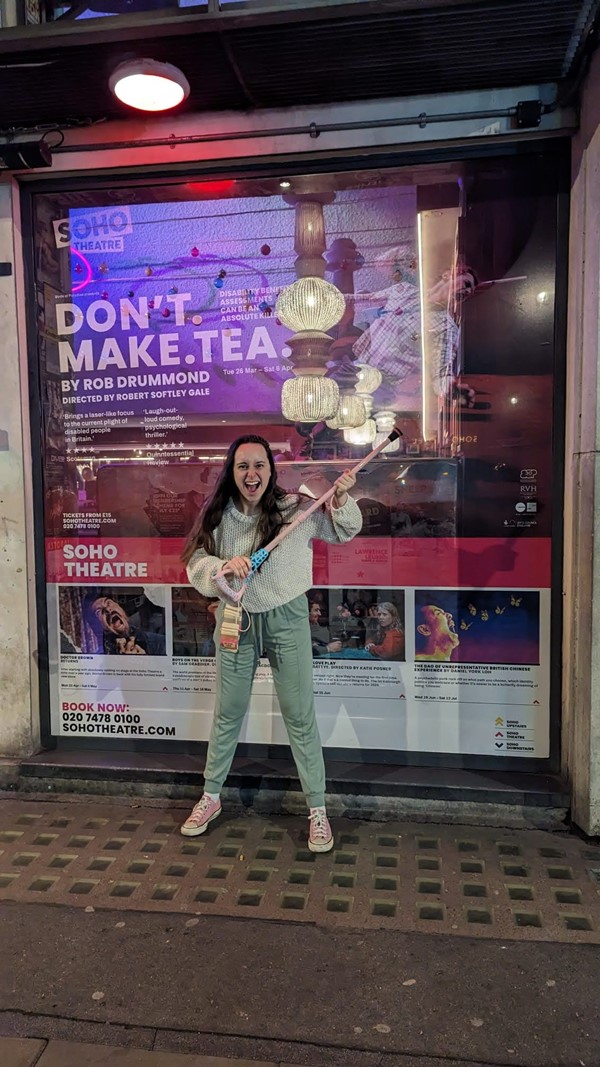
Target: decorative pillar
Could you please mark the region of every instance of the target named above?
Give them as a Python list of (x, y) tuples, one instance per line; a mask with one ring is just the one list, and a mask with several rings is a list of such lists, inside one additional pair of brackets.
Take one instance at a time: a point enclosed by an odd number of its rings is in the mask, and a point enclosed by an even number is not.
[(342, 317), (345, 309), (344, 297), (334, 285), (324, 279), (325, 263), (323, 256), (326, 247), (323, 205), (333, 202), (336, 193), (326, 190), (322, 192), (298, 191), (284, 195), (283, 200), (295, 207), (295, 250), (297, 254), (295, 265), (297, 281), (282, 290), (276, 304), (276, 313), (281, 322), (295, 332), (288, 342), (291, 352), (290, 360), (294, 376), (283, 384), (281, 401), (283, 416), (293, 422), (317, 422), (330, 416), (336, 410), (339, 398), (339, 387), (335, 381), (326, 376), (329, 353), (333, 338), (328, 332)]

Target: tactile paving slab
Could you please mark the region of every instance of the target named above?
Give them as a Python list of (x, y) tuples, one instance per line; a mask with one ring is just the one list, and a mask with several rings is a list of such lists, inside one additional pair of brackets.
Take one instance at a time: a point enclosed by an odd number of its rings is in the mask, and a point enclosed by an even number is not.
[(132, 803), (0, 800), (0, 900), (55, 903), (83, 907), (157, 911), (195, 916), (209, 914), (337, 925), (508, 939), (600, 943), (600, 848), (567, 833), (425, 824), (334, 821), (335, 849), (327, 855), (314, 855), (306, 849), (307, 819), (293, 816), (221, 815), (200, 838), (182, 838), (178, 828), (188, 809), (181, 807), (147, 807)]

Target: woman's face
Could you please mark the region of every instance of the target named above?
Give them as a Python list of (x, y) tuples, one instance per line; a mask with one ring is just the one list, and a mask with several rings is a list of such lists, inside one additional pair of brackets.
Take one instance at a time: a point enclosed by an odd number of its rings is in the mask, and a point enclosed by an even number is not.
[(386, 628), (392, 625), (394, 620), (392, 614), (389, 610), (382, 608), (378, 608), (377, 612), (377, 616), (381, 626)]
[(233, 474), (235, 485), (241, 498), (251, 506), (257, 505), (266, 491), (270, 478), (271, 471), (267, 454), (263, 445), (251, 443), (245, 443), (238, 447), (235, 454), (233, 468)]

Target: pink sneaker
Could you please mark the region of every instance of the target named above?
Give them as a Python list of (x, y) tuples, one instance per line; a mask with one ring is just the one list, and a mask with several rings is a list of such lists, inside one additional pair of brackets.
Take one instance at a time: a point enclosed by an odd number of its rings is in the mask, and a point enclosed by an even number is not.
[(198, 836), (205, 832), (209, 823), (221, 814), (222, 808), (220, 800), (214, 801), (204, 793), (200, 800), (194, 807), (190, 815), (183, 824), (180, 829), (181, 834), (185, 836)]
[(332, 830), (324, 808), (314, 808), (308, 816), (310, 823), (308, 841), (308, 847), (311, 852), (320, 853), (328, 852), (333, 848), (334, 842)]

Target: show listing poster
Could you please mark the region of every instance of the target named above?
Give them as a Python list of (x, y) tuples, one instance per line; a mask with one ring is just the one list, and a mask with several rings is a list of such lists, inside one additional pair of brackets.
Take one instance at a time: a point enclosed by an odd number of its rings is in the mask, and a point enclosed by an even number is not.
[[(338, 346), (353, 360), (379, 367), (382, 383), (373, 395), (374, 412), (389, 410), (407, 430), (398, 452), (382, 454), (361, 473), (353, 493), (363, 514), (363, 533), (347, 545), (315, 543), (313, 586), (307, 593), (317, 709), (323, 744), (329, 748), (545, 758), (549, 753), (549, 706), (553, 311), (551, 206), (536, 201), (523, 228), (486, 264), (474, 217), (459, 266), (447, 239), (430, 247), (425, 288), (417, 240), (422, 228), (414, 186), (389, 186), (342, 190), (324, 208), (328, 277), (340, 284), (342, 270), (348, 307)], [(38, 234), (40, 353), (45, 410), (45, 494), (47, 587), (52, 731), (59, 736), (122, 740), (207, 741), (215, 700), (216, 604), (189, 586), (180, 558), (185, 536), (216, 482), (226, 445), (210, 445), (213, 429), (227, 421), (234, 435), (267, 426), (283, 487), (316, 497), (369, 448), (344, 449), (342, 432), (314, 427), (310, 449), (295, 450), (280, 408), (281, 385), (291, 375), (288, 329), (276, 318), (276, 296), (294, 277), (294, 208), (280, 197), (247, 198), (53, 209)], [(287, 743), (267, 659), (261, 658), (241, 740), (261, 744)]]

